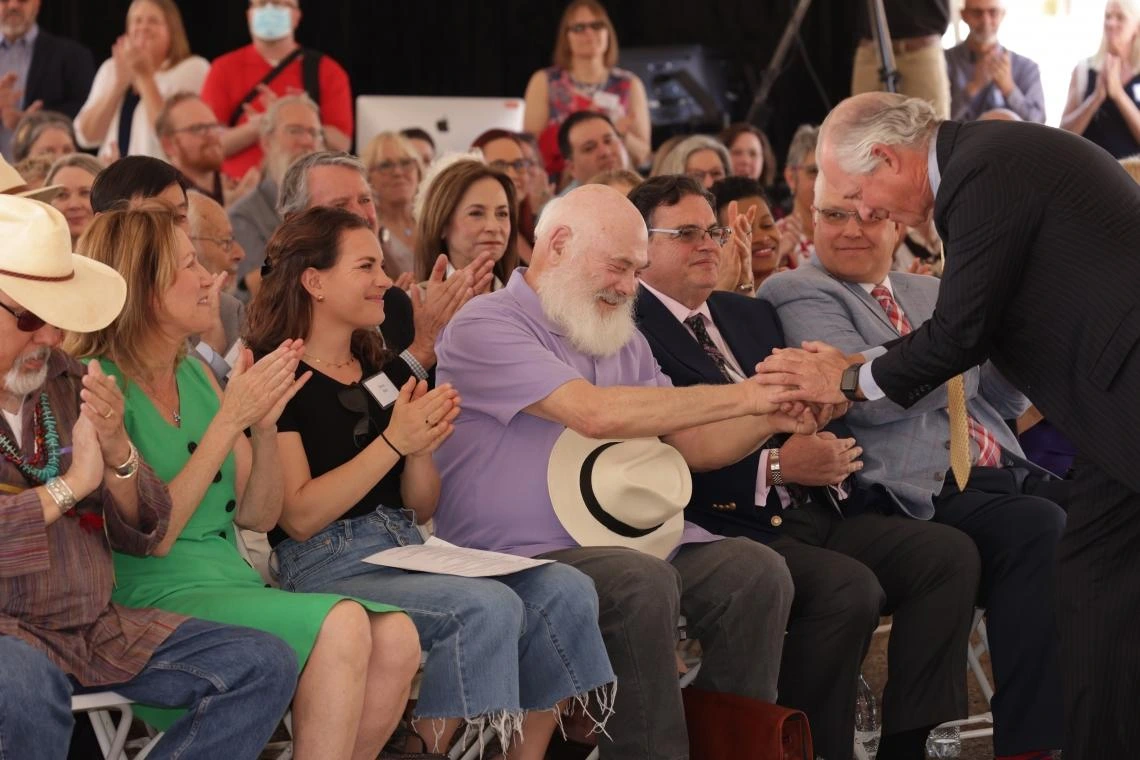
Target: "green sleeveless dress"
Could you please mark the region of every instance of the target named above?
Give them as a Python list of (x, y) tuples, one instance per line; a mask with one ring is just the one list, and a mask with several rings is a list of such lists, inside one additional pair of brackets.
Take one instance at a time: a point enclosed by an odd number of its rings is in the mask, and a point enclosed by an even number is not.
[[(165, 557), (136, 557), (114, 552), (116, 583), (112, 600), (125, 606), (158, 608), (215, 622), (255, 628), (279, 636), (296, 651), (300, 668), (304, 667), (326, 615), (333, 606), (348, 597), (319, 593), (294, 593), (267, 587), (258, 573), (241, 556), (236, 547), (235, 456), (229, 454), (202, 501)], [(101, 367), (126, 387), (124, 423), (140, 455), (163, 481), (168, 483), (183, 469), (221, 404), (202, 364), (195, 359), (182, 360), (175, 374), (180, 400), (181, 428), (170, 424), (135, 383), (125, 383), (120, 369), (110, 361), (102, 358)], [(140, 717), (159, 728), (168, 727), (182, 711), (142, 708), (136, 711)], [(400, 611), (398, 607), (355, 599), (370, 612)]]

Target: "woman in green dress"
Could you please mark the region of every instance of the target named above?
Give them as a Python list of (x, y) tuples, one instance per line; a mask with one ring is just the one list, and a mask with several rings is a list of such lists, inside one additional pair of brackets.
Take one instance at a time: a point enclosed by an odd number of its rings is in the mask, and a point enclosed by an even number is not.
[(156, 607), (216, 621), (258, 628), (279, 635), (296, 650), (302, 671), (293, 705), (294, 752), (297, 759), (375, 758), (402, 714), (419, 661), (418, 635), (409, 618), (393, 607), (330, 594), (296, 594), (269, 588), (236, 550), (238, 528), (266, 531), (276, 524), (282, 508), (282, 477), (276, 445), (276, 421), (286, 403), (308, 378), (293, 378), (304, 344), (290, 340), (255, 364), (248, 350), (239, 356), (224, 394), (202, 362), (186, 357), (187, 340), (209, 327), (224, 275), (212, 276), (199, 264), (191, 241), (165, 209), (145, 208), (99, 215), (80, 242), (81, 253), (117, 269), (128, 282), (127, 303), (117, 320), (100, 332), (70, 336), (70, 352), (96, 361), (124, 387), (126, 429), (142, 455), (169, 488), (174, 506), (166, 538), (151, 558), (141, 559), (115, 554), (116, 602), (133, 607)]

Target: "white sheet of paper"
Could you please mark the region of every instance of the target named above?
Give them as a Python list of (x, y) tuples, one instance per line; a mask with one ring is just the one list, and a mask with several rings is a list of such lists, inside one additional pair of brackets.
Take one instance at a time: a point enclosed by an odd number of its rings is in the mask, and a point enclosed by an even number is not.
[(553, 560), (534, 559), (501, 553), (458, 547), (432, 535), (424, 544), (398, 547), (379, 552), (361, 560), (372, 564), (413, 571), (428, 572), (465, 577), (490, 577), (510, 574), (553, 562)]

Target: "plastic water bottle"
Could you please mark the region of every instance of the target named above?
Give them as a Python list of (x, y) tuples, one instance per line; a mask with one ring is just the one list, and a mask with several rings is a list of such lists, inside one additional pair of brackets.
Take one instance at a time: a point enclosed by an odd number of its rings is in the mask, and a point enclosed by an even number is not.
[(878, 701), (864, 678), (861, 674), (858, 679), (855, 712), (855, 740), (857, 745), (863, 749), (867, 760), (875, 760), (879, 746), (881, 725)]
[(926, 757), (935, 760), (954, 760), (960, 757), (961, 751), (960, 727), (954, 726), (952, 727), (936, 727), (929, 734), (926, 744)]

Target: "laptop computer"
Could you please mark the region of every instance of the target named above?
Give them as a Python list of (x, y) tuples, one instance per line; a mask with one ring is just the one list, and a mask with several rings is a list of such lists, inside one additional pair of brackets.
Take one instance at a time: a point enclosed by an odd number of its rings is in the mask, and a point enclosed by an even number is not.
[(516, 98), (397, 96), (377, 96), (369, 95), (356, 97), (356, 144), (358, 152), (364, 149), (376, 134), (383, 131), (398, 131), (411, 127), (418, 127), (427, 131), (435, 140), (438, 154), (454, 151), (466, 151), (473, 140), (486, 130), (493, 128), (521, 131), (523, 127), (524, 100)]

